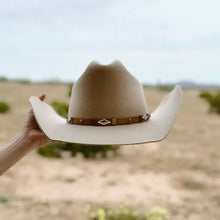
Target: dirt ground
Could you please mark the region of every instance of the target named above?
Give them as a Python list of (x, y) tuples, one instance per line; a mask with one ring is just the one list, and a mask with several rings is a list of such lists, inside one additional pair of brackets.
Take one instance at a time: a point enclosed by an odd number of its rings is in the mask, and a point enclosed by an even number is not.
[[(65, 219), (86, 219), (84, 210), (86, 204), (102, 204), (113, 207), (126, 202), (138, 210), (147, 210), (156, 205), (164, 206), (169, 210), (171, 220), (220, 220), (220, 116), (208, 113), (208, 105), (198, 97), (199, 90), (184, 90), (183, 102), (176, 122), (171, 132), (164, 141), (156, 143), (131, 146), (122, 146), (117, 156), (106, 159), (86, 160), (79, 156), (75, 158), (51, 159), (41, 157), (35, 151), (28, 154), (13, 167), (0, 177), (0, 194), (9, 196), (9, 201), (5, 203), (0, 202), (0, 220), (6, 220)], [(60, 101), (69, 101), (67, 94), (67, 85), (48, 85), (5, 83), (0, 83), (0, 99), (8, 102), (11, 106), (11, 111), (6, 114), (0, 114), (0, 148), (13, 138), (22, 127), (30, 107), (28, 99), (32, 94), (38, 96), (43, 93), (47, 94), (46, 102), (50, 103), (55, 100)], [(153, 89), (146, 89), (146, 99), (151, 112), (155, 109), (163, 96), (167, 93)]]

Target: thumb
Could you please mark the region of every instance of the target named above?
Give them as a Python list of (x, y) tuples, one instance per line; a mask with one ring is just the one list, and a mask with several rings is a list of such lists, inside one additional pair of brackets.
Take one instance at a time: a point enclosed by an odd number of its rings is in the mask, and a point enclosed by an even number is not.
[(43, 100), (47, 97), (45, 96), (47, 95), (43, 94), (38, 98), (42, 101), (45, 101)]

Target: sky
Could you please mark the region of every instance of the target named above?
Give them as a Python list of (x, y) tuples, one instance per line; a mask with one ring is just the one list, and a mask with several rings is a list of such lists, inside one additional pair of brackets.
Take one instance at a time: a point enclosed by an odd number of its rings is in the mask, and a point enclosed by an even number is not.
[(115, 59), (120, 60), (131, 73), (143, 83), (165, 83), (170, 82), (174, 83), (183, 80), (190, 80), (200, 83), (211, 83), (220, 84), (220, 0), (214, 0), (86, 0), (0, 0), (0, 75), (9, 78), (28, 78), (32, 80), (50, 80), (75, 81), (83, 72), (91, 61), (96, 60), (103, 64), (109, 64)]

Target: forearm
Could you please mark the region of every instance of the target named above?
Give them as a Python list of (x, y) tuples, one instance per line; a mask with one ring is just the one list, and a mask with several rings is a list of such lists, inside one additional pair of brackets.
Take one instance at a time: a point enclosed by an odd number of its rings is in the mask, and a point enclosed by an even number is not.
[(31, 143), (25, 138), (27, 134), (26, 135), (23, 131), (16, 136), (10, 144), (8, 144), (4, 147), (0, 148), (0, 176), (18, 161), (26, 154), (30, 151), (31, 147)]

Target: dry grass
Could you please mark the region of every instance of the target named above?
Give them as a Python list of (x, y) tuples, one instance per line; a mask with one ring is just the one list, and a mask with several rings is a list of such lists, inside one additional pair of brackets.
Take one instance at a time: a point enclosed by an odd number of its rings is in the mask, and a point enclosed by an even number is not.
[[(74, 219), (84, 219), (84, 206), (88, 203), (101, 203), (113, 206), (126, 202), (140, 209), (146, 210), (155, 205), (166, 204), (173, 220), (205, 220), (210, 219), (215, 220), (220, 219), (220, 140), (220, 116), (213, 114), (208, 114), (208, 107), (205, 102), (198, 97), (199, 90), (185, 90), (182, 105), (176, 122), (169, 136), (162, 142), (146, 145), (124, 146), (117, 157), (104, 160), (89, 161), (82, 158), (50, 159), (45, 159), (33, 152), (28, 155), (1, 177), (0, 184), (0, 195), (9, 195), (9, 201), (0, 204), (0, 219)], [(43, 93), (47, 94), (46, 102), (50, 103), (55, 100), (68, 101), (67, 93), (68, 88), (63, 85), (29, 85), (0, 83), (0, 100), (8, 102), (11, 106), (11, 111), (4, 115), (0, 115), (0, 144), (2, 145), (10, 140), (21, 129), (29, 108), (28, 98), (32, 95), (38, 96)], [(147, 88), (146, 93), (149, 109), (154, 110), (161, 98), (167, 93)]]

